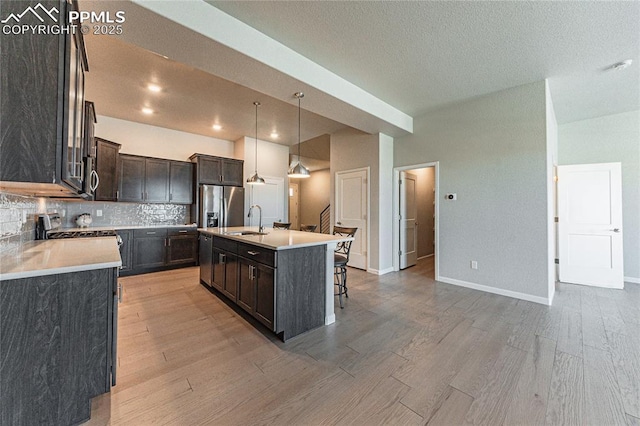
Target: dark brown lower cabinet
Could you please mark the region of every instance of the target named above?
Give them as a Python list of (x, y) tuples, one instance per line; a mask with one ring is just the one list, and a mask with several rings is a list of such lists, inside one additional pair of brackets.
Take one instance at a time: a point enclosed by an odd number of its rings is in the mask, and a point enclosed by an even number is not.
[(255, 303), (255, 284), (253, 276), (253, 271), (255, 268), (255, 263), (241, 257), (238, 262), (239, 269), (238, 282), (237, 304), (246, 311), (252, 315), (254, 313)]
[(115, 367), (117, 359), (117, 270), (113, 268), (9, 280), (0, 282), (0, 419), (1, 425), (78, 424), (90, 419), (90, 398), (109, 391), (115, 381)]
[(255, 297), (254, 316), (261, 322), (270, 329), (275, 331), (274, 327), (275, 309), (275, 270), (265, 265), (255, 264), (253, 272), (255, 291)]
[(213, 266), (214, 262), (213, 258), (212, 243), (213, 237), (203, 234), (199, 235), (199, 253), (200, 275), (200, 280), (206, 284), (210, 286), (212, 285), (213, 273)]
[(213, 248), (212, 265), (213, 263), (212, 270), (213, 273), (212, 286), (223, 293), (229, 298), (235, 302), (238, 290), (237, 289), (238, 259), (236, 255), (232, 253), (226, 252), (218, 248)]
[[(121, 248), (121, 256), (123, 263), (121, 274), (125, 276), (195, 265), (198, 260), (198, 234), (195, 228), (144, 228), (146, 229), (121, 230), (117, 232), (123, 239), (124, 244)], [(124, 237), (127, 232), (131, 234), (128, 243)], [(130, 248), (127, 252), (127, 244)], [(131, 267), (125, 268), (125, 264)]]
[(165, 266), (166, 261), (167, 233), (167, 229), (143, 229), (139, 230), (134, 230), (133, 270), (140, 270)]
[(167, 240), (167, 265), (177, 265), (187, 263), (192, 263), (197, 256), (198, 248), (197, 231), (193, 230), (169, 230)]

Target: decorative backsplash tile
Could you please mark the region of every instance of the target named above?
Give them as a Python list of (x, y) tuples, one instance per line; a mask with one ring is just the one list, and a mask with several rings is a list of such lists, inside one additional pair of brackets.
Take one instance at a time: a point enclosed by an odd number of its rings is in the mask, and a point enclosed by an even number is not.
[[(146, 204), (115, 202), (81, 202), (69, 201), (65, 203), (66, 214), (63, 221), (63, 227), (76, 227), (75, 221), (78, 215), (89, 212), (92, 216), (92, 226), (130, 225), (135, 226), (160, 225), (180, 225), (189, 223), (190, 213), (190, 206), (186, 205), (162, 204)], [(99, 210), (103, 216), (98, 216)]]
[[(38, 214), (45, 213), (59, 213), (62, 218), (62, 228), (76, 227), (75, 220), (79, 214), (88, 213), (92, 215), (92, 226), (116, 226), (120, 225), (129, 226), (181, 225), (190, 223), (190, 205), (160, 204), (147, 204), (112, 202), (62, 201), (53, 199), (29, 197), (0, 192), (0, 252), (16, 248), (22, 244), (35, 239), (35, 227)], [(102, 211), (102, 216), (98, 216), (98, 211)]]

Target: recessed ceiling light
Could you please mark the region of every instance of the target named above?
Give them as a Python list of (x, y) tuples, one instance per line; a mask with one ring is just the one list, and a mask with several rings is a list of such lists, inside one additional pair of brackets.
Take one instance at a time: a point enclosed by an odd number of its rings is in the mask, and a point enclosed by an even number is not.
[(154, 113), (154, 110), (150, 108), (146, 107), (142, 108), (142, 110), (144, 114), (150, 115)]
[(280, 135), (276, 132), (273, 132), (270, 134), (271, 138), (277, 139), (279, 136)]
[(153, 92), (161, 92), (162, 88), (159, 86), (155, 84), (148, 84), (147, 89)]
[(609, 70), (621, 70), (625, 69), (631, 65), (633, 61), (634, 60), (628, 59), (617, 63), (616, 63), (609, 67)]
[(222, 129), (222, 126), (218, 124), (215, 124), (211, 127), (215, 130), (218, 131)]

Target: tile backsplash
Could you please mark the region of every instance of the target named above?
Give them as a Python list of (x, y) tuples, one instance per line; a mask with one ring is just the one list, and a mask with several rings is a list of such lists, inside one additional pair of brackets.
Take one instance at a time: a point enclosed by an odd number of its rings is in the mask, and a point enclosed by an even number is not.
[(46, 212), (58, 212), (62, 218), (62, 228), (76, 227), (75, 220), (79, 214), (88, 213), (92, 215), (92, 226), (116, 226), (120, 225), (129, 226), (178, 225), (190, 223), (190, 206), (186, 205), (162, 204), (147, 204), (112, 202), (66, 201), (52, 199), (31, 197), (9, 194), (0, 192), (0, 252), (16, 248), (22, 244), (35, 239), (35, 227), (37, 215)]

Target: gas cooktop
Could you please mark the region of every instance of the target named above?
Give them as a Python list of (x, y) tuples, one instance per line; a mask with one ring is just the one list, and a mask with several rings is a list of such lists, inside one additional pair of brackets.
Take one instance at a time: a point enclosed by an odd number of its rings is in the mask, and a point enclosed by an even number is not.
[(66, 231), (62, 230), (48, 231), (47, 234), (47, 238), (50, 239), (78, 238), (117, 236), (115, 230), (91, 230), (80, 230)]

